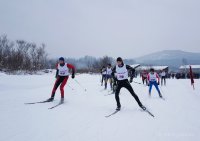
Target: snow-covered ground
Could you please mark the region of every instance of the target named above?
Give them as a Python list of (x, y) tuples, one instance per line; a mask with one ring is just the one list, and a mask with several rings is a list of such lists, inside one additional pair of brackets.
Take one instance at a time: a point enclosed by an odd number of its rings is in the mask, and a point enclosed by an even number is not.
[[(156, 116), (153, 118), (146, 113), (141, 111), (135, 101), (125, 89), (122, 89), (120, 97), (123, 110), (109, 118), (105, 118), (105, 116), (113, 112), (116, 107), (114, 95), (104, 96), (109, 93), (100, 86), (100, 75), (89, 75), (85, 74), (76, 76), (76, 79), (87, 89), (86, 93), (74, 80), (69, 79), (68, 84), (70, 85), (65, 87), (65, 104), (51, 110), (47, 109), (60, 101), (60, 93), (59, 88), (56, 94), (56, 98), (54, 102), (50, 103), (30, 105), (26, 105), (23, 103), (45, 100), (50, 97), (50, 95), (55, 79), (54, 74), (34, 75), (7, 75), (0, 73), (0, 141), (135, 141), (191, 141), (200, 141), (200, 80), (195, 80), (196, 89), (194, 91), (190, 85), (190, 80), (167, 80), (167, 86), (161, 88), (163, 95), (166, 99), (165, 101), (158, 98), (158, 96), (154, 88), (150, 99), (148, 96), (148, 87), (136, 83), (132, 83), (133, 88), (138, 95), (144, 105), (148, 107), (151, 112)], [(133, 81), (141, 82), (140, 78), (137, 78)]]

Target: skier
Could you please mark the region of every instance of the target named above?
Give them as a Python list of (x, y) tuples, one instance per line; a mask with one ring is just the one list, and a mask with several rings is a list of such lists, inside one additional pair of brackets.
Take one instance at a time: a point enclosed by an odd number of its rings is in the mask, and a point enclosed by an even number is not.
[(112, 72), (112, 69), (111, 64), (108, 64), (107, 69), (106, 67), (106, 72), (105, 85), (105, 89), (107, 89), (107, 84), (108, 80), (110, 82), (110, 86), (112, 90), (112, 74), (111, 76)]
[(106, 67), (104, 65), (101, 70), (102, 77), (101, 82), (101, 86), (103, 86), (103, 81), (105, 81), (106, 77)]
[(118, 57), (116, 61), (117, 61), (117, 65), (113, 68), (113, 73), (112, 71), (113, 78), (115, 74), (116, 75), (115, 84), (117, 81), (117, 86), (115, 94), (115, 98), (117, 103), (117, 107), (116, 109), (118, 112), (121, 108), (121, 106), (119, 97), (120, 89), (123, 87), (127, 89), (135, 99), (140, 107), (144, 110), (146, 110), (146, 108), (147, 107), (143, 106), (138, 97), (134, 91), (131, 85), (132, 84), (130, 84), (133, 80), (133, 75), (134, 73), (131, 73), (132, 75), (130, 79), (130, 82), (129, 84), (128, 77), (128, 70), (132, 71), (133, 72), (134, 72), (134, 69), (128, 65), (125, 65), (123, 62), (122, 58), (120, 57)]
[[(166, 72), (163, 69), (160, 75), (161, 75), (161, 86), (163, 86), (163, 83), (164, 83), (165, 86), (166, 86)], [(163, 82), (164, 81), (164, 82)]]
[(159, 83), (160, 83), (160, 79), (158, 74), (155, 72), (153, 68), (152, 69), (151, 67), (150, 72), (147, 76), (148, 83), (149, 85), (149, 96), (151, 96), (152, 85), (153, 86), (154, 85), (156, 89), (157, 90), (160, 97), (161, 99), (162, 97), (161, 93), (158, 87)]
[(60, 102), (63, 103), (64, 101), (64, 87), (66, 84), (69, 77), (69, 69), (72, 69), (72, 79), (76, 78), (75, 77), (75, 67), (71, 64), (65, 63), (65, 61), (63, 57), (60, 57), (59, 60), (59, 62), (56, 67), (57, 71), (56, 72), (56, 79), (52, 92), (51, 97), (46, 101), (50, 102), (54, 100), (54, 98), (56, 91), (60, 84), (61, 100)]
[(145, 69), (142, 73), (142, 81), (144, 85), (144, 81), (145, 82), (147, 86), (147, 74), (148, 74), (146, 70)]

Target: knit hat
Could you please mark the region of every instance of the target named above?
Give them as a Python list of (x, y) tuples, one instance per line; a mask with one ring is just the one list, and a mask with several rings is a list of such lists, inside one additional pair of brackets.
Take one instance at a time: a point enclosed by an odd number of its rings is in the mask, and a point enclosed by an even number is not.
[(59, 61), (64, 61), (64, 59), (65, 58), (61, 57), (60, 56)]
[(121, 57), (119, 57), (118, 56), (117, 61), (121, 61), (122, 62), (123, 61)]

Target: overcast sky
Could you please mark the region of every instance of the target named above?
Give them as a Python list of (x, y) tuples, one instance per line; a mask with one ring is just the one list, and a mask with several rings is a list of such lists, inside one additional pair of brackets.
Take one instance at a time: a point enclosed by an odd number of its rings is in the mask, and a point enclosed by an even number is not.
[(31, 42), (35, 42), (38, 44), (45, 43), (50, 57), (57, 57), (61, 56), (68, 57), (75, 57), (77, 58), (86, 55), (98, 56), (108, 55), (114, 57), (121, 56), (124, 58), (133, 58), (157, 51), (173, 49), (180, 49), (185, 51), (200, 52), (200, 0), (0, 0), (0, 34), (7, 34), (8, 38), (13, 40), (20, 39), (24, 39)]

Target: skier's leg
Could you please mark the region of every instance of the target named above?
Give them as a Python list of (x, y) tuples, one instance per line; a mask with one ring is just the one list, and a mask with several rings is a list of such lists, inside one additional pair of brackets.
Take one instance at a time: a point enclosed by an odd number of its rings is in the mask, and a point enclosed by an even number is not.
[(102, 74), (101, 86), (103, 86), (103, 82), (104, 78)]
[(134, 91), (132, 87), (128, 81), (127, 80), (123, 86), (127, 89), (128, 89), (128, 90), (135, 99), (140, 107), (142, 107), (142, 103), (140, 101), (138, 97)]
[(61, 94), (61, 98), (64, 98), (64, 87), (66, 84), (68, 79), (68, 75), (67, 78), (66, 76), (62, 82), (61, 86), (60, 87)]
[(119, 95), (121, 87), (122, 88), (120, 84), (121, 83), (118, 83), (115, 93), (115, 97), (117, 104), (117, 108), (120, 110), (121, 107)]
[(143, 77), (142, 79), (143, 85), (145, 80)]
[(161, 93), (158, 86), (157, 82), (154, 82), (153, 84), (155, 87), (160, 97), (161, 97)]
[(149, 95), (151, 95), (152, 85), (153, 85), (151, 81), (149, 83)]
[(110, 76), (109, 80), (111, 91), (112, 89), (112, 78)]
[(56, 91), (58, 87), (61, 83), (62, 82), (60, 77), (57, 78), (52, 91), (51, 97), (54, 98), (55, 94)]
[(148, 85), (147, 78), (145, 79), (146, 81), (146, 85)]

